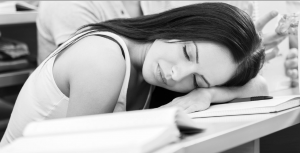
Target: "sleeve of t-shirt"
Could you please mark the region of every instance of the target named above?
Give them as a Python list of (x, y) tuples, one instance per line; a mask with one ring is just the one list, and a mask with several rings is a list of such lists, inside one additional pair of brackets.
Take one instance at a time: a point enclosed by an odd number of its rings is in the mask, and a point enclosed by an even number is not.
[(39, 20), (41, 25), (40, 28), (46, 28), (53, 39), (56, 47), (65, 41), (82, 26), (87, 24), (94, 23), (103, 21), (101, 17), (97, 16), (93, 12), (95, 9), (93, 5), (87, 1), (76, 2), (68, 1), (64, 2), (60, 1), (54, 1), (52, 2), (48, 1), (40, 5), (39, 12)]

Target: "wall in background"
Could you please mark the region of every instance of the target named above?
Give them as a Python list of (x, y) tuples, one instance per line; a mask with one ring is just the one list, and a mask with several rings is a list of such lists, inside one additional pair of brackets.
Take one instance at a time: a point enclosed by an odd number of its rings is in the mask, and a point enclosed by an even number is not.
[[(289, 52), (288, 39), (285, 39), (283, 42), (278, 45), (279, 51), (279, 55), (265, 64), (262, 70), (262, 75), (266, 78), (268, 85), (270, 93), (271, 92), (277, 91), (282, 89), (286, 89), (290, 87), (291, 81), (285, 74), (284, 64), (283, 64), (286, 57), (288, 50)], [(258, 18), (262, 17), (264, 15), (273, 10), (279, 11), (279, 15), (274, 19), (269, 22), (264, 28), (262, 32), (266, 33), (274, 31), (276, 27), (279, 20), (279, 18), (282, 14), (286, 14), (287, 12), (286, 2), (284, 1), (257, 1), (258, 9)], [(272, 50), (268, 50), (267, 52), (268, 52)]]

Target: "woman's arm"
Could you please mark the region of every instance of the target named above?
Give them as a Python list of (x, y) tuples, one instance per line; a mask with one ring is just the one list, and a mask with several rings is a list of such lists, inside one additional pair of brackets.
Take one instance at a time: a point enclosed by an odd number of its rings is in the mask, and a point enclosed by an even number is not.
[(265, 79), (262, 76), (258, 75), (256, 77), (249, 81), (246, 85), (239, 87), (215, 87), (208, 89), (211, 95), (212, 95), (212, 100), (211, 98), (212, 103), (224, 102), (232, 100), (236, 98), (241, 98), (255, 96), (262, 96), (269, 95), (269, 93)]
[(265, 79), (262, 76), (258, 75), (247, 83), (247, 84), (241, 87), (220, 87), (204, 88), (200, 88), (192, 91), (188, 94), (184, 96), (175, 98), (173, 101), (167, 104), (162, 106), (163, 107), (170, 107), (174, 106), (179, 107), (185, 110), (185, 112), (189, 113), (190, 112), (199, 111), (207, 109), (210, 105), (211, 103), (215, 103), (226, 102), (232, 100), (236, 98), (240, 98), (252, 96), (259, 96), (268, 95), (269, 93)]
[[(67, 77), (64, 82), (69, 89), (69, 101), (67, 113), (67, 117), (74, 116), (89, 115), (93, 114), (108, 113), (113, 111), (119, 96), (122, 86), (126, 71), (124, 58), (123, 58), (120, 47), (114, 42), (102, 37), (96, 36), (89, 36), (79, 41), (62, 53), (55, 63), (54, 71), (54, 75), (59, 73)], [(56, 77), (57, 81), (62, 77)]]

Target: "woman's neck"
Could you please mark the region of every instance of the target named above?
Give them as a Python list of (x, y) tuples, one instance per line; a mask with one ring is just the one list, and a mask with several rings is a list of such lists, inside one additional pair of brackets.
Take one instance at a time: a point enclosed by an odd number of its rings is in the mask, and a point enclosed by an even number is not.
[(150, 47), (151, 47), (152, 43), (143, 43), (137, 42), (121, 36), (121, 37), (124, 41), (128, 49), (129, 54), (131, 62), (132, 68), (133, 66), (136, 71), (141, 73), (142, 71), (143, 64), (146, 56)]
[(127, 110), (133, 110), (142, 109), (145, 104), (146, 101), (149, 93), (150, 87), (150, 85), (146, 82), (145, 81), (142, 74), (142, 69), (144, 61), (150, 47), (151, 47), (152, 43), (141, 43), (133, 41), (127, 38), (125, 38), (121, 36), (121, 37), (124, 41), (128, 49), (129, 54), (131, 62), (131, 67), (130, 78), (128, 86), (127, 95)]

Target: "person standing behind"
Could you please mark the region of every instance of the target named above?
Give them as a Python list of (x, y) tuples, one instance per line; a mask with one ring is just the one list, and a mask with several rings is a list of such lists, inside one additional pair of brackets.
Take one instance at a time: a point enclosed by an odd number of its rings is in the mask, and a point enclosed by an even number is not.
[[(39, 3), (38, 16), (36, 21), (38, 32), (38, 56), (37, 60), (39, 64), (52, 52), (61, 44), (69, 38), (76, 30), (82, 26), (87, 24), (101, 22), (112, 19), (119, 18), (123, 18), (138, 17), (143, 15), (147, 15), (162, 12), (174, 8), (184, 6), (189, 4), (198, 3), (203, 3), (208, 1), (199, 1), (195, 2), (183, 1), (42, 1)], [(255, 7), (255, 3), (251, 1), (225, 1), (223, 2), (237, 7), (245, 11), (251, 16), (253, 20), (256, 20), (257, 12)]]
[(61, 44), (69, 38), (77, 29), (86, 24), (102, 22), (107, 20), (119, 18), (123, 18), (136, 17), (144, 15), (158, 13), (166, 10), (171, 7), (169, 7), (169, 3), (166, 1), (41, 1), (39, 4), (37, 20), (36, 20), (38, 32), (38, 56), (37, 60), (39, 64), (51, 53)]

